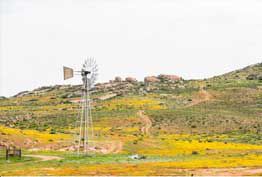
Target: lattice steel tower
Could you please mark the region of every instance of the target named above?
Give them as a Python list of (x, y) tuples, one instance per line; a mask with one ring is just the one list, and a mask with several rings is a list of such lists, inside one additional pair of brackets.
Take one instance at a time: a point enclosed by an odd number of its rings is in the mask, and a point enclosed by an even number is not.
[[(75, 146), (77, 150), (78, 155), (83, 154), (88, 154), (89, 149), (92, 142), (94, 133), (93, 132), (93, 123), (91, 111), (92, 107), (91, 106), (92, 101), (90, 97), (91, 90), (93, 87), (97, 78), (98, 74), (98, 70), (96, 62), (93, 58), (88, 58), (84, 63), (82, 67), (81, 71), (74, 71), (77, 73), (81, 75), (82, 77), (82, 81), (83, 83), (81, 87), (81, 92), (80, 107), (76, 124), (77, 128), (77, 134), (75, 144), (76, 142)], [(73, 69), (66, 67), (64, 67), (64, 79), (68, 79), (73, 77), (74, 73)]]

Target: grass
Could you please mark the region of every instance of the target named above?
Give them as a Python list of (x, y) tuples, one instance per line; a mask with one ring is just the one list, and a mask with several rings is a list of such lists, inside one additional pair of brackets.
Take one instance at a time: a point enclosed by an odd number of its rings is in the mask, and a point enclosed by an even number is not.
[[(146, 159), (142, 160), (133, 160), (128, 157), (128, 155), (98, 155), (86, 157), (78, 157), (71, 154), (63, 155), (64, 159), (62, 160), (57, 160), (42, 162), (38, 161), (35, 159), (24, 159), (21, 161), (12, 160), (8, 163), (2, 164), (2, 160), (0, 167), (1, 175), (23, 175), (27, 174), (34, 175), (163, 175), (166, 170), (173, 169), (173, 173), (180, 171), (175, 169), (188, 169), (211, 168), (222, 168), (245, 167), (260, 167), (262, 164), (262, 156), (261, 152), (256, 154), (228, 154), (220, 155), (216, 154), (206, 155), (198, 154), (194, 155), (190, 154), (186, 155), (177, 155), (169, 157), (167, 156), (146, 156)], [(186, 170), (183, 174), (185, 174)]]

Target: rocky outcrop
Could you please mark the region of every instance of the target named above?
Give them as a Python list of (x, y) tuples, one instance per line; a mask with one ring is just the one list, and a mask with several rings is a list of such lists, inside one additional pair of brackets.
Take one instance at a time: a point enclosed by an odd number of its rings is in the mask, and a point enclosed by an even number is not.
[(160, 82), (160, 78), (159, 80), (156, 76), (147, 76), (149, 77), (145, 77), (144, 80), (145, 83), (153, 83)]
[(176, 75), (168, 75), (162, 74), (158, 76), (158, 80), (159, 79), (162, 81), (166, 81), (175, 82), (181, 80), (182, 78)]
[[(137, 86), (137, 81), (133, 80), (128, 82), (127, 81), (115, 82), (117, 81), (97, 84), (96, 84), (95, 88), (93, 92), (94, 93), (108, 93), (116, 94), (118, 96), (122, 96), (126, 94), (127, 93), (135, 91)], [(99, 96), (97, 99), (100, 100)]]
[(14, 95), (14, 97), (22, 97), (30, 93), (28, 92), (30, 91), (23, 91), (21, 92), (17, 93), (19, 94)]

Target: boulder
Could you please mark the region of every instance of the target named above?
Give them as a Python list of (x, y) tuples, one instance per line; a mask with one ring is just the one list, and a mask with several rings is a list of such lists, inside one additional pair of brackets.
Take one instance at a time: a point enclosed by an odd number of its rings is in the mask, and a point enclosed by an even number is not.
[(118, 76), (114, 78), (116, 79), (113, 81), (118, 82), (122, 82), (122, 78)]
[(100, 100), (107, 100), (117, 96), (117, 94), (113, 93), (111, 94), (104, 95), (98, 98)]
[(125, 80), (128, 82), (132, 83), (137, 82), (137, 79), (132, 77), (127, 77)]

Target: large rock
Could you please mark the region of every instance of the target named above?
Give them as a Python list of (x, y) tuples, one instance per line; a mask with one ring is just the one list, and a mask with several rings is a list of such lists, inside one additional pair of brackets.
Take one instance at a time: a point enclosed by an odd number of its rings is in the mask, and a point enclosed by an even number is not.
[(98, 98), (100, 100), (107, 100), (117, 96), (117, 94), (113, 93), (111, 94), (104, 95)]
[(113, 81), (117, 82), (121, 82), (122, 80), (122, 78), (118, 76), (114, 78), (116, 79)]
[(133, 82), (137, 82), (137, 79), (132, 77), (127, 77), (125, 80), (128, 82), (135, 83)]
[(181, 80), (182, 78), (176, 75), (166, 75), (162, 74), (157, 77), (161, 80), (168, 81), (169, 81), (173, 82)]
[(145, 83), (151, 83), (160, 82), (160, 78), (159, 80), (156, 76), (147, 76), (149, 77), (145, 77), (144, 80)]

